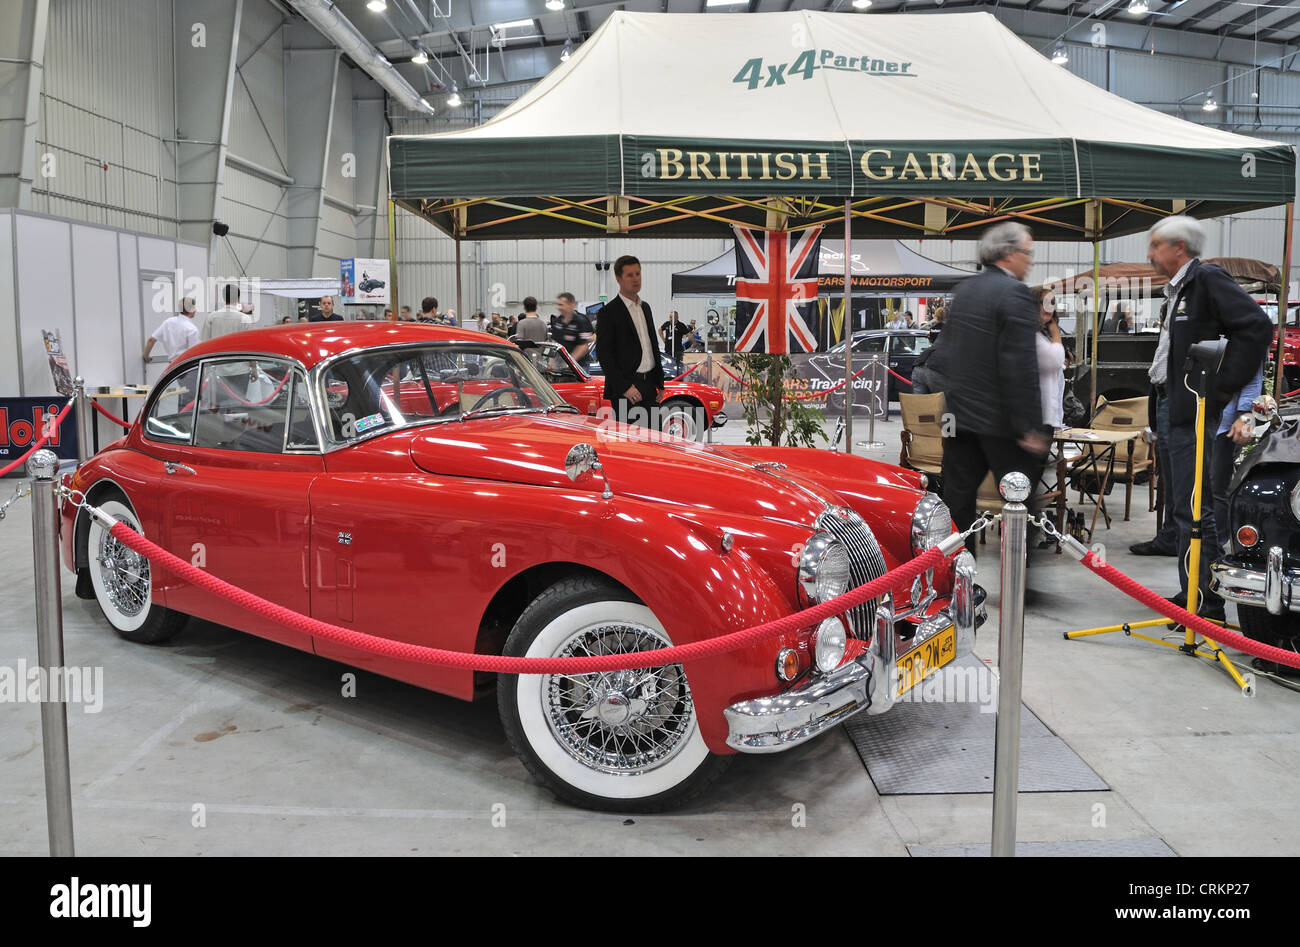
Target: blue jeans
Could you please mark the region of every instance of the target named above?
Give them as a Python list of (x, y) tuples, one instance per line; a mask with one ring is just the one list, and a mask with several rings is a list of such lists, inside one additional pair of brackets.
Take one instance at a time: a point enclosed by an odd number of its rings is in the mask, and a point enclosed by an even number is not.
[[(1171, 466), (1168, 450), (1168, 402), (1166, 397), (1156, 396), (1156, 416), (1153, 420), (1153, 429), (1157, 434), (1156, 447), (1157, 458), (1162, 477), (1168, 478)], [(1154, 541), (1157, 545), (1166, 550), (1175, 550), (1178, 545), (1178, 535), (1172, 512), (1170, 481), (1166, 479), (1163, 491), (1161, 528), (1157, 532)]]
[[(1177, 531), (1180, 588), (1185, 596), (1188, 588), (1187, 565), (1192, 529), (1192, 499), (1195, 483), (1197, 433), (1195, 422), (1190, 424), (1170, 425), (1168, 431), (1169, 480), (1167, 494)], [(1212, 463), (1214, 437), (1218, 424), (1218, 416), (1207, 420), (1202, 475), (1200, 576), (1198, 602), (1204, 602), (1211, 598), (1208, 592), (1209, 566), (1219, 549), (1214, 513)]]

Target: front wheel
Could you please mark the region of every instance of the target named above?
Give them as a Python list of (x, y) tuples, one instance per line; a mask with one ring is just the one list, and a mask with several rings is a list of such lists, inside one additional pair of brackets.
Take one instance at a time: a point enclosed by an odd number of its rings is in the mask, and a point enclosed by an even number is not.
[(1292, 651), (1300, 650), (1300, 615), (1289, 613), (1282, 615), (1274, 615), (1263, 608), (1238, 603), (1238, 613), (1242, 631), (1245, 636), (1261, 643)]
[(669, 400), (662, 405), (661, 431), (665, 434), (696, 441), (702, 440), (708, 423), (703, 409), (683, 400)]
[[(88, 533), (86, 557), (94, 595), (105, 617), (123, 639), (138, 643), (158, 643), (168, 640), (181, 630), (188, 616), (152, 603), (152, 577), (149, 560), (123, 544), (96, 520), (92, 519)], [(99, 505), (103, 512), (143, 535), (139, 520), (130, 506), (118, 499), (107, 499)]]
[[(712, 755), (700, 734), (690, 689), (680, 664), (663, 667), (577, 675), (501, 675), (498, 680), (499, 712), (510, 743), (523, 762), (559, 799), (584, 808), (623, 812), (654, 812), (678, 806), (701, 793), (719, 776), (731, 758)], [(506, 641), (505, 654), (532, 657), (570, 657), (632, 652), (667, 647), (672, 643), (652, 611), (621, 588), (592, 577), (566, 579), (550, 587), (526, 608)]]

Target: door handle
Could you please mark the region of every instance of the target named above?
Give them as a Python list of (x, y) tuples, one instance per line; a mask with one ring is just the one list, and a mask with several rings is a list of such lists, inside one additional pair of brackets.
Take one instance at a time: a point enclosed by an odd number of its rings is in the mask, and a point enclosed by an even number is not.
[(196, 471), (191, 467), (187, 465), (170, 461), (165, 461), (164, 467), (167, 474), (175, 474), (179, 470), (184, 471), (192, 475), (197, 475)]

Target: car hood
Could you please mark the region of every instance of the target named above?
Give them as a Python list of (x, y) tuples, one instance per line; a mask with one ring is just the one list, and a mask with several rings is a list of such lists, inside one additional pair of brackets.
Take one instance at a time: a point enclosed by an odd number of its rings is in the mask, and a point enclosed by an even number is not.
[(720, 510), (808, 524), (828, 505), (844, 502), (835, 492), (787, 472), (758, 469), (752, 462), (720, 448), (656, 434), (650, 439), (619, 433), (595, 419), (573, 417), (553, 418), (528, 417), (479, 418), (463, 424), (441, 424), (421, 432), (411, 440), (410, 455), (416, 465), (429, 473), (597, 492), (604, 486), (598, 470), (575, 485), (565, 471), (565, 457), (574, 444), (587, 443), (595, 447), (613, 493), (682, 507), (682, 512)]

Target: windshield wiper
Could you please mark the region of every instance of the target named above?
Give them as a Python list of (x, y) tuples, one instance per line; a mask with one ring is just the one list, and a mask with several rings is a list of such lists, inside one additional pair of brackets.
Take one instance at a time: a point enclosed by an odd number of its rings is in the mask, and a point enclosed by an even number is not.
[(531, 407), (497, 407), (485, 406), (483, 407), (470, 410), (459, 415), (458, 420), (464, 421), (472, 417), (478, 416), (489, 413), (537, 413), (545, 410), (541, 408)]

